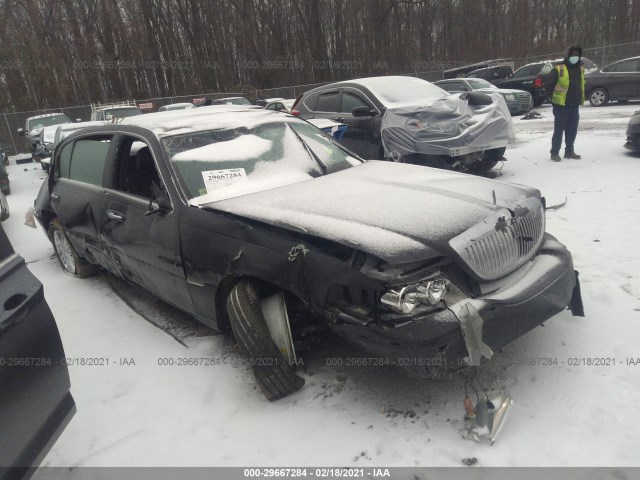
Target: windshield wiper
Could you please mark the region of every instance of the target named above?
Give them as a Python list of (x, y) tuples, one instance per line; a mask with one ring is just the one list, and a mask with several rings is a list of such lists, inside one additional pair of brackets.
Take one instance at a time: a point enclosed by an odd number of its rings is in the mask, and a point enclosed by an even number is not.
[(322, 161), (308, 145), (290, 124), (286, 125), (288, 126), (298, 139), (303, 145), (310, 155), (317, 163), (320, 167), (323, 175), (326, 175), (327, 167)]

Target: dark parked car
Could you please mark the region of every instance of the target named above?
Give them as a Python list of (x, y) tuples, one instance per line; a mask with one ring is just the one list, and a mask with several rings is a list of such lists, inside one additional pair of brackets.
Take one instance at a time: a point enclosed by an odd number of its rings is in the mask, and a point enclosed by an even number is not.
[(499, 65), (495, 66), (487, 67), (475, 70), (464, 76), (467, 78), (478, 78), (490, 81), (498, 80), (508, 78), (513, 75), (513, 68), (509, 65)]
[(0, 221), (4, 221), (9, 218), (10, 214), (10, 210), (9, 207), (8, 202), (4, 193), (0, 190)]
[(75, 403), (70, 392), (70, 383), (64, 351), (55, 321), (44, 297), (42, 285), (28, 269), (22, 257), (15, 253), (1, 225), (0, 228), (0, 427), (0, 480), (28, 478), (52, 446), (75, 412)]
[(213, 328), (233, 332), (242, 350), (250, 357), (256, 379), (267, 398), (274, 400), (298, 390), (305, 382), (294, 373), (299, 346), (316, 330), (331, 329), (385, 364), (399, 365), (418, 375), (430, 376), (471, 366), (566, 308), (578, 308), (580, 297), (570, 252), (545, 231), (544, 201), (538, 190), (441, 170), (388, 162), (363, 162), (312, 125), (291, 115), (259, 109), (209, 106), (189, 111), (144, 115), (118, 124), (89, 128), (66, 138), (56, 149), (50, 174), (39, 193), (35, 208), (37, 218), (49, 236), (66, 272), (85, 277), (95, 265), (133, 282)]
[(629, 100), (640, 100), (640, 57), (633, 57), (610, 64), (585, 76), (586, 83), (585, 94), (592, 106), (601, 106), (605, 105), (610, 101), (614, 101), (625, 102)]
[(10, 182), (6, 168), (5, 162), (0, 162), (0, 189), (5, 195), (9, 195), (11, 192)]
[(553, 64), (549, 61), (543, 61), (525, 65), (516, 70), (510, 78), (492, 81), (492, 83), (500, 88), (509, 88), (527, 91), (530, 93), (533, 99), (534, 106), (541, 106), (547, 99), (547, 95), (545, 86), (549, 74), (553, 68)]
[(500, 89), (488, 81), (480, 78), (467, 77), (454, 79), (436, 81), (434, 84), (450, 93), (458, 93), (474, 91), (485, 91), (492, 92), (496, 91), (502, 95), (506, 103), (510, 113), (514, 115), (524, 114), (531, 110), (533, 104), (531, 95), (526, 91), (511, 89)]
[(7, 151), (5, 147), (1, 145), (0, 146), (0, 163), (4, 165), (8, 165), (9, 164), (9, 160)]
[(384, 159), (470, 172), (479, 172), (490, 170), (502, 158), (508, 143), (513, 140), (513, 127), (508, 110), (499, 94), (470, 93), (464, 100), (425, 80), (406, 76), (390, 76), (364, 78), (330, 84), (313, 89), (303, 94), (292, 107), (291, 113), (305, 119), (326, 118), (349, 126), (341, 141), (347, 147), (364, 159)]
[(624, 146), (628, 149), (635, 152), (640, 152), (640, 111), (636, 111), (631, 118), (626, 132), (627, 140)]

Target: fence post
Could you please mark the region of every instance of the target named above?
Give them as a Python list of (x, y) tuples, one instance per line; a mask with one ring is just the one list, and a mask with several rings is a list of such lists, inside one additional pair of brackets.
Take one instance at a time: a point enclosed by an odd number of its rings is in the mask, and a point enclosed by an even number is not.
[(14, 139), (13, 134), (9, 125), (6, 112), (2, 112), (4, 113), (5, 123), (6, 123), (9, 135), (10, 136), (14, 151), (14, 154), (17, 155), (18, 153)]

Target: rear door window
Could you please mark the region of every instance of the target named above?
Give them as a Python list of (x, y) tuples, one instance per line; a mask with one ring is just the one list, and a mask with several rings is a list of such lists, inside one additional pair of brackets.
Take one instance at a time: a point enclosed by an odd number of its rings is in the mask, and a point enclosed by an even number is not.
[(111, 136), (95, 136), (97, 137), (84, 138), (80, 139), (75, 142), (71, 156), (69, 172), (69, 179), (98, 186), (102, 185), (103, 172), (111, 143)]
[(321, 112), (338, 112), (338, 106), (339, 94), (338, 90), (333, 92), (320, 93), (317, 104), (316, 111)]
[(357, 94), (350, 92), (343, 92), (341, 108), (341, 112), (347, 113), (351, 113), (354, 108), (363, 106), (369, 108), (370, 108), (369, 104)]

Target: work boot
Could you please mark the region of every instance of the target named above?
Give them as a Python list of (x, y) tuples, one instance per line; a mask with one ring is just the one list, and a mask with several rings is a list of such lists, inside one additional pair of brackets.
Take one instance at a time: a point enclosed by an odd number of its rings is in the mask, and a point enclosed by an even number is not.
[(561, 161), (561, 156), (560, 158), (559, 154), (551, 154), (551, 158), (550, 156), (551, 161), (557, 162)]
[(582, 157), (574, 152), (570, 152), (572, 153), (565, 153), (564, 158), (567, 159), (571, 159), (580, 160), (581, 158)]

